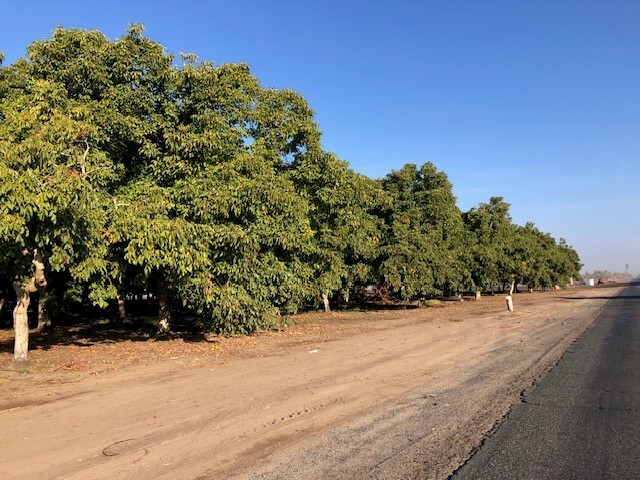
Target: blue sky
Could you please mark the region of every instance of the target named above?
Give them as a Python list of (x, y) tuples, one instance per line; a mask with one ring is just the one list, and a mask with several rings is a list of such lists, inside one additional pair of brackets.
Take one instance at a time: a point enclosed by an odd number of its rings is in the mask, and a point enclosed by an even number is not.
[(348, 160), (355, 171), (378, 178), (404, 164), (430, 161), (448, 174), (463, 211), (494, 196), (503, 196), (512, 206), (512, 215), (517, 224), (532, 221), (542, 230), (565, 239), (578, 250), (586, 269), (624, 270), (626, 262), (633, 273), (640, 273), (640, 4), (635, 0), (589, 0), (340, 1), (271, 1), (243, 0), (166, 2), (162, 1), (4, 1), (0, 23), (0, 51), (5, 51), (7, 64), (24, 54), (25, 47), (34, 40), (48, 38), (56, 26), (99, 29), (112, 39), (122, 35), (130, 22), (144, 23), (147, 35), (173, 52), (195, 52), (203, 61), (248, 63), (264, 86), (293, 89), (303, 94), (315, 111), (325, 148)]

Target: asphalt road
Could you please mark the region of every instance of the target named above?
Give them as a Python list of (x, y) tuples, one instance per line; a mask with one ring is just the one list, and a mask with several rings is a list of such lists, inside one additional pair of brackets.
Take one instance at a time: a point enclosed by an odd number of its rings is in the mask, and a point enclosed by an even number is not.
[(640, 480), (640, 282), (626, 288), (617, 296), (613, 297), (594, 323), (566, 352), (555, 367), (536, 382), (534, 386), (524, 392), (522, 402), (514, 406), (506, 419), (483, 444), (467, 463), (450, 478), (457, 480), (470, 479), (476, 480), (575, 479), (588, 480), (621, 479)]

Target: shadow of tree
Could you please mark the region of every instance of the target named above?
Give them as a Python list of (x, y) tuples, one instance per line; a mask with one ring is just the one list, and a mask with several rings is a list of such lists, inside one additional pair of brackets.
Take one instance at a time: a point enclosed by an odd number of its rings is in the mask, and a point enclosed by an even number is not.
[[(153, 342), (180, 339), (189, 342), (201, 342), (206, 340), (204, 332), (193, 323), (176, 321), (173, 326), (173, 331), (166, 335), (156, 336), (157, 322), (156, 318), (137, 318), (131, 323), (123, 323), (111, 321), (84, 322), (66, 326), (58, 326), (48, 331), (39, 332), (35, 330), (30, 331), (29, 350), (48, 350), (55, 346), (65, 346), (90, 347), (97, 344), (115, 344), (128, 341), (133, 342)], [(11, 337), (0, 341), (0, 353), (13, 353), (14, 341)]]

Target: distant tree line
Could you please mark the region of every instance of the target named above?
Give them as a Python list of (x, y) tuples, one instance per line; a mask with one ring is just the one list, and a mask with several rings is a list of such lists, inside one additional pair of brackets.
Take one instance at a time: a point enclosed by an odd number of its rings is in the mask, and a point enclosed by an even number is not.
[(564, 285), (580, 271), (579, 255), (568, 245), (538, 230), (533, 224), (515, 225), (502, 198), (494, 198), (465, 213), (458, 209), (448, 177), (428, 162), (420, 167), (409, 164), (378, 181), (356, 173), (343, 160), (321, 148), (321, 135), (307, 102), (294, 91), (263, 88), (244, 64), (213, 65), (188, 54), (178, 60), (144, 35), (142, 27), (133, 24), (122, 38), (111, 41), (98, 31), (56, 29), (51, 39), (31, 43), (24, 58), (0, 70), (0, 284), (15, 291), (16, 360), (26, 359), (28, 333), (27, 312), (32, 294), (39, 294), (39, 328), (48, 325), (52, 315), (64, 315), (66, 305), (87, 301), (101, 308), (118, 306), (121, 317), (126, 317), (126, 299), (141, 292), (153, 292), (159, 303), (159, 334), (170, 330), (172, 306), (178, 304), (197, 315), (211, 331), (247, 333), (266, 328), (276, 319), (314, 301), (328, 309), (333, 298), (346, 299), (358, 286), (383, 285), (395, 298), (410, 299), (497, 288), (517, 282), (539, 287)]

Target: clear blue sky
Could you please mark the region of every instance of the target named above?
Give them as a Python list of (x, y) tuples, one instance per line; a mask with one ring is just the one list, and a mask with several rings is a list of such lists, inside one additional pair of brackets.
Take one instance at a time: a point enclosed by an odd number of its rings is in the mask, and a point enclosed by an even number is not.
[(264, 86), (293, 89), (304, 95), (316, 113), (325, 148), (348, 160), (356, 171), (378, 178), (406, 163), (432, 162), (448, 174), (463, 211), (494, 196), (503, 196), (512, 206), (512, 216), (517, 223), (534, 222), (540, 229), (565, 239), (579, 251), (586, 269), (624, 270), (626, 262), (634, 274), (640, 271), (640, 0), (587, 0), (293, 1), (226, 0), (222, 1), (40, 1), (17, 1), (3, 3), (0, 24), (0, 51), (6, 52), (8, 64), (24, 54), (25, 47), (35, 39), (48, 38), (56, 26), (98, 29), (113, 39), (122, 35), (130, 22), (145, 24), (147, 36), (163, 44), (171, 53), (194, 52), (204, 61), (248, 63)]

